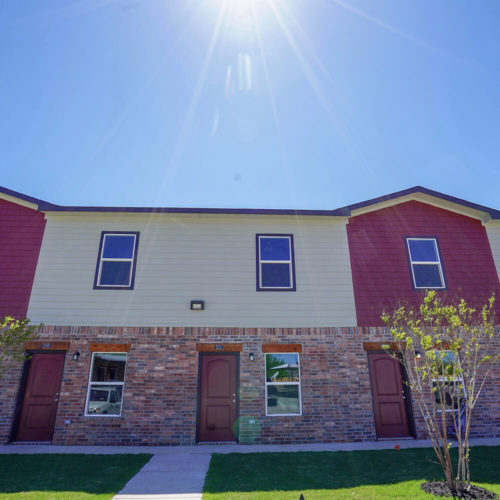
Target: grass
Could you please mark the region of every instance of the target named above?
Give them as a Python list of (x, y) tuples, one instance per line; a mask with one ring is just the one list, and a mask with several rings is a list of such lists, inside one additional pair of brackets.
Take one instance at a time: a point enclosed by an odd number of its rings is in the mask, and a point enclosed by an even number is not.
[[(203, 500), (298, 500), (302, 492), (305, 500), (418, 498), (427, 499), (437, 498), (422, 491), (419, 486), (422, 482), (444, 479), (432, 449), (419, 449), (341, 452), (303, 452), (289, 453), (213, 454), (204, 488)], [(471, 476), (474, 483), (500, 494), (500, 447), (475, 447), (471, 454)]]
[(9, 454), (0, 456), (0, 499), (45, 500), (53, 499), (76, 500), (85, 499), (100, 500), (109, 499), (121, 489), (125, 484), (152, 456), (148, 454), (96, 455), (70, 454)]

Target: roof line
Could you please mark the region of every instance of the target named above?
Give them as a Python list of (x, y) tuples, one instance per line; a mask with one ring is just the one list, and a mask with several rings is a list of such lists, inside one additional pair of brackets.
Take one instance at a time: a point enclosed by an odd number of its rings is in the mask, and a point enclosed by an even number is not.
[(40, 199), (32, 197), (16, 191), (7, 188), (0, 185), (0, 192), (15, 198), (37, 205), (44, 204), (47, 206), (55, 206), (55, 205)]
[(352, 211), (357, 209), (366, 207), (412, 194), (418, 192), (460, 205), (490, 214), (493, 219), (500, 219), (500, 211), (495, 209), (474, 203), (449, 195), (444, 194), (421, 186), (415, 186), (410, 188), (357, 203), (342, 207), (338, 210), (351, 215)]
[(144, 213), (179, 213), (194, 214), (244, 214), (249, 215), (253, 214), (268, 215), (293, 215), (316, 216), (334, 216), (336, 215), (343, 216), (343, 213), (338, 213), (334, 210), (305, 210), (283, 209), (258, 209), (228, 208), (196, 208), (164, 207), (119, 207), (85, 206), (60, 206), (43, 203), (39, 205), (39, 210), (44, 211), (69, 212), (101, 212)]
[(16, 191), (0, 186), (0, 192), (21, 200), (32, 203), (38, 206), (38, 210), (46, 212), (75, 212), (150, 213), (222, 214), (269, 215), (336, 216), (350, 217), (355, 209), (367, 207), (409, 195), (418, 192), (489, 214), (492, 219), (500, 219), (500, 210), (494, 209), (419, 186), (413, 187), (332, 210), (307, 210), (285, 209), (254, 209), (232, 208), (191, 208), (169, 207), (114, 207), (92, 206), (61, 206), (40, 199), (25, 195)]

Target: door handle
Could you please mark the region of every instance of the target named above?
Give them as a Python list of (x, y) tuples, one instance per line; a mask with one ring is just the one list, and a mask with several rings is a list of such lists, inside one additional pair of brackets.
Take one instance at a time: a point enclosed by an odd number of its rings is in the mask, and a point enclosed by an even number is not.
[(58, 402), (59, 398), (56, 398), (55, 397), (54, 402)]

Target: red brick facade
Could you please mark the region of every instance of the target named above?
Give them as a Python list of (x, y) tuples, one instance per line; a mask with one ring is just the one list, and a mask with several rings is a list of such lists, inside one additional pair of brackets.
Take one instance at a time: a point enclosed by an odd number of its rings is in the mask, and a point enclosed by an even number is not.
[[(462, 297), (471, 304), (483, 305), (493, 292), (500, 298), (500, 284), (485, 229), (479, 220), (416, 201), (411, 201), (350, 218), (347, 226), (358, 326), (381, 325), (381, 310), (391, 311), (398, 305), (419, 306), (425, 291), (413, 289), (406, 247), (405, 237), (432, 237), (438, 239), (447, 289), (438, 292), (445, 300), (456, 301)], [(500, 301), (497, 301), (497, 317), (500, 317)]]
[[(196, 443), (199, 355), (196, 351), (196, 343), (241, 343), (239, 378), (239, 439), (241, 443), (342, 442), (376, 439), (366, 353), (363, 348), (363, 341), (387, 341), (387, 332), (382, 328), (243, 329), (229, 328), (119, 328), (55, 327), (45, 326), (41, 339), (69, 341), (57, 414), (53, 443), (61, 445), (183, 445)], [(91, 358), (90, 345), (94, 342), (131, 344), (127, 362), (122, 412), (121, 417), (85, 417), (84, 411)], [(301, 344), (301, 372), (302, 416), (266, 417), (263, 346), (267, 343)], [(475, 436), (500, 436), (500, 380), (497, 372), (487, 385), (477, 410)], [(6, 442), (10, 436), (21, 371), (20, 367), (8, 373), (0, 399), (0, 442)], [(425, 437), (422, 423), (417, 414), (414, 419), (417, 437)], [(75, 351), (82, 353), (78, 361), (71, 359)], [(254, 361), (249, 360), (249, 352), (254, 352)]]
[(26, 317), (27, 310), (45, 224), (44, 213), (0, 199), (0, 318), (9, 315), (18, 318)]

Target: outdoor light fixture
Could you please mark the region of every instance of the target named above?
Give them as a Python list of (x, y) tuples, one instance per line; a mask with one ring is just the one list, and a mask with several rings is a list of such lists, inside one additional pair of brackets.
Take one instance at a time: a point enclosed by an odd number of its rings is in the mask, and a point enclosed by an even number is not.
[(249, 360), (252, 361), (254, 360), (254, 354), (252, 351), (249, 355)]
[(420, 351), (415, 351), (415, 355), (417, 359), (421, 359), (422, 355), (421, 355)]
[(203, 310), (205, 309), (203, 300), (192, 300), (191, 303), (191, 310)]
[(78, 351), (74, 353), (72, 357), (72, 358), (74, 361), (78, 361), (78, 360), (80, 356), (80, 351), (79, 353)]

